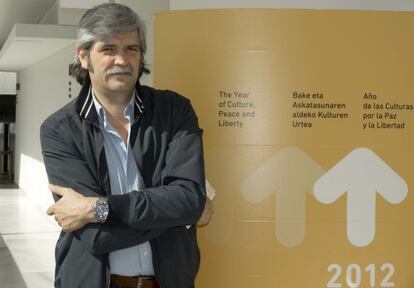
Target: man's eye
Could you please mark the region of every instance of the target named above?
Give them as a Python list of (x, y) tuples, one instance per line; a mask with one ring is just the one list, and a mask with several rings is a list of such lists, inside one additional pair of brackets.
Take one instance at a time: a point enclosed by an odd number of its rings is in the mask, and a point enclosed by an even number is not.
[(100, 50), (103, 52), (112, 52), (113, 50), (113, 48), (109, 47), (104, 47)]
[(139, 52), (140, 51), (139, 47), (138, 47), (132, 46), (134, 47), (128, 47), (129, 52), (130, 51)]

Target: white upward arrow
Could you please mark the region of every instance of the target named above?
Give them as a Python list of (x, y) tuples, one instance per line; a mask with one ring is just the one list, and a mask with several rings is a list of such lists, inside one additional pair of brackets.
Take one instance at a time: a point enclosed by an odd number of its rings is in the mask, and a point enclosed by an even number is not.
[(292, 247), (299, 245), (303, 240), (305, 236), (306, 212), (306, 194), (312, 195), (312, 189), (315, 182), (325, 171), (312, 159), (300, 149), (293, 147), (288, 147), (278, 152), (250, 175), (243, 183), (241, 189), (242, 194), (247, 201), (251, 203), (257, 203), (262, 201), (273, 193), (276, 193), (276, 201), (275, 232), (277, 240), (285, 246)]
[(347, 193), (347, 235), (350, 242), (355, 246), (362, 247), (369, 245), (375, 236), (375, 222), (376, 194), (377, 192), (390, 203), (395, 204), (402, 202), (405, 198), (408, 192), (408, 188), (406, 182), (380, 158), (372, 151), (367, 148), (357, 148), (350, 153), (327, 172), (315, 183), (314, 188), (315, 197), (321, 202), (327, 204), (331, 203), (338, 199), (342, 194)]

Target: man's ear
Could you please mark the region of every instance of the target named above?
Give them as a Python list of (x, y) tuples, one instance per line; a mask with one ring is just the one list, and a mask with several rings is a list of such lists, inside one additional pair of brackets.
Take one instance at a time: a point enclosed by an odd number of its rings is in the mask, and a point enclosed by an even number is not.
[(88, 70), (89, 64), (89, 57), (87, 51), (85, 49), (77, 48), (77, 54), (82, 68)]

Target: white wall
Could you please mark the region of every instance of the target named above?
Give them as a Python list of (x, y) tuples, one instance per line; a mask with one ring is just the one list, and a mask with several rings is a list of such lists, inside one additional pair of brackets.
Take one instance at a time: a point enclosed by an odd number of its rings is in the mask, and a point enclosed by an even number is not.
[(112, 1), (108, 0), (60, 0), (60, 7), (65, 8), (71, 8), (88, 9), (100, 4), (104, 3), (108, 3)]
[(3, 94), (16, 94), (16, 76), (17, 76), (15, 72), (0, 72), (0, 95)]
[(385, 10), (408, 11), (414, 11), (414, 0), (331, 0), (170, 0), (170, 10), (200, 9), (233, 8), (279, 8), (312, 9), (345, 9), (368, 10)]
[(72, 94), (77, 95), (80, 88), (68, 74), (68, 65), (72, 61), (75, 47), (73, 45), (23, 70), (18, 73), (18, 80), (20, 84), (20, 91), (18, 91), (16, 113), (15, 181), (24, 192), (37, 203), (45, 208), (52, 200), (51, 196), (47, 189), (47, 180), (42, 158), (41, 151), (39, 133), (40, 126), (46, 117), (71, 100), (68, 95), (68, 82), (71, 81), (72, 85)]

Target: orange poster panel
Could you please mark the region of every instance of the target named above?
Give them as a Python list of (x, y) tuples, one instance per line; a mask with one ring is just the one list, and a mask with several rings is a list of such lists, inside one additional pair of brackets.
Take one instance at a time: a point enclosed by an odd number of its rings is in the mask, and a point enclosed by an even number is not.
[(203, 10), (166, 12), (156, 15), (154, 71), (156, 87), (173, 89), (191, 99), (204, 132), (205, 153), (207, 181), (216, 194), (214, 201), (216, 212), (209, 226), (198, 229), (202, 260), (196, 286), (202, 288), (255, 287), (268, 288), (281, 287), (286, 288), (387, 287), (414, 288), (414, 199), (413, 194), (414, 172), (414, 13), (396, 12), (305, 10), (239, 9), (235, 10)]

